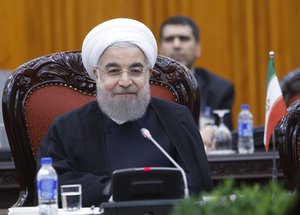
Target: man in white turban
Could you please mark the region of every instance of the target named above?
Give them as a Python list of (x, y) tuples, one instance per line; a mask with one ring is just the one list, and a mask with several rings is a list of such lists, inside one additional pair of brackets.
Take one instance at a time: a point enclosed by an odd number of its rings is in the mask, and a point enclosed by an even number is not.
[(82, 50), (82, 58), (84, 66), (91, 77), (96, 81), (97, 89), (97, 100), (69, 113), (57, 118), (54, 122), (40, 145), (39, 157), (49, 156), (53, 158), (53, 166), (57, 171), (59, 184), (82, 184), (82, 206), (98, 205), (102, 202), (107, 201), (111, 194), (109, 188), (111, 177), (114, 170), (137, 167), (173, 167), (172, 163), (152, 144), (140, 134), (141, 128), (148, 128), (153, 136), (159, 143), (179, 164), (184, 170), (187, 176), (188, 186), (191, 193), (197, 193), (203, 190), (210, 190), (213, 186), (202, 141), (196, 124), (190, 112), (185, 106), (151, 97), (150, 92), (149, 79), (157, 57), (157, 44), (152, 32), (143, 24), (135, 20), (121, 18), (107, 21), (97, 26), (89, 32), (83, 43)]

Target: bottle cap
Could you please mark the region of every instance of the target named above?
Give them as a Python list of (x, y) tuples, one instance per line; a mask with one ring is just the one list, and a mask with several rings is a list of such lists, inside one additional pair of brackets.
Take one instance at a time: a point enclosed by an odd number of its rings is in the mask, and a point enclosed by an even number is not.
[(210, 116), (211, 114), (211, 110), (210, 106), (205, 106), (204, 115), (206, 116)]
[(241, 110), (249, 110), (249, 105), (247, 104), (242, 104), (241, 106)]
[(41, 163), (42, 165), (47, 164), (52, 164), (52, 158), (50, 157), (42, 157), (41, 159)]

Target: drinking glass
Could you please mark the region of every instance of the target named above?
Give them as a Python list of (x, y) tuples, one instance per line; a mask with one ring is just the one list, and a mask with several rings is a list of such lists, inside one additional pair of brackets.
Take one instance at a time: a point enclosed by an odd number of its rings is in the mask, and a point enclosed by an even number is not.
[(61, 194), (62, 206), (63, 210), (68, 211), (73, 211), (80, 210), (82, 206), (82, 202), (81, 197), (82, 194), (81, 189), (81, 185), (79, 184), (74, 184), (70, 185), (62, 185), (61, 188)]
[(232, 150), (232, 136), (230, 131), (226, 125), (224, 123), (224, 115), (230, 112), (230, 111), (226, 109), (221, 109), (223, 110), (213, 110), (213, 113), (217, 114), (219, 116), (220, 122), (218, 126), (217, 126), (215, 130), (213, 139), (213, 143), (215, 150)]

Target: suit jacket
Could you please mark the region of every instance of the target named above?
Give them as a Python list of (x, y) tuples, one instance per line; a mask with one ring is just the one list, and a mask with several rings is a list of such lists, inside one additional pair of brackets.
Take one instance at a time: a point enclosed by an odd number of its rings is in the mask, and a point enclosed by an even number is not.
[[(39, 151), (38, 162), (42, 156), (50, 156), (54, 160), (53, 165), (58, 174), (58, 180), (59, 184), (73, 184), (77, 183), (82, 184), (82, 202), (84, 206), (97, 205), (102, 202), (108, 200), (110, 194), (106, 190), (111, 178), (108, 168), (108, 160), (106, 150), (102, 124), (102, 114), (97, 102), (92, 102), (84, 106), (69, 113), (63, 115), (55, 119), (45, 138), (41, 142)], [(186, 107), (173, 102), (169, 102), (152, 98), (150, 104), (161, 122), (177, 152), (182, 160), (192, 180), (196, 192), (204, 190), (209, 191), (212, 187), (212, 182), (207, 159), (204, 149), (202, 140), (194, 120), (190, 112)], [(131, 157), (137, 155), (127, 155)]]
[[(195, 68), (194, 75), (198, 83), (200, 89), (201, 103), (201, 110), (203, 111), (206, 106), (210, 106), (212, 110), (217, 109), (227, 109), (232, 110), (234, 99), (234, 88), (233, 84), (203, 68)], [(225, 124), (232, 130), (232, 121), (231, 114), (228, 114), (225, 118)]]

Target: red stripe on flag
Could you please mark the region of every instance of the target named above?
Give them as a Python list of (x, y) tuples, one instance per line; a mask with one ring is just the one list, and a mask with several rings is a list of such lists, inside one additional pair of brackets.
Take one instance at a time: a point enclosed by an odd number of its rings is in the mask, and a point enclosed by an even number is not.
[(281, 96), (276, 100), (271, 108), (270, 113), (268, 119), (267, 127), (266, 132), (266, 143), (265, 147), (266, 151), (268, 151), (270, 139), (272, 133), (274, 129), (278, 122), (279, 122), (286, 112), (286, 107), (282, 96)]

